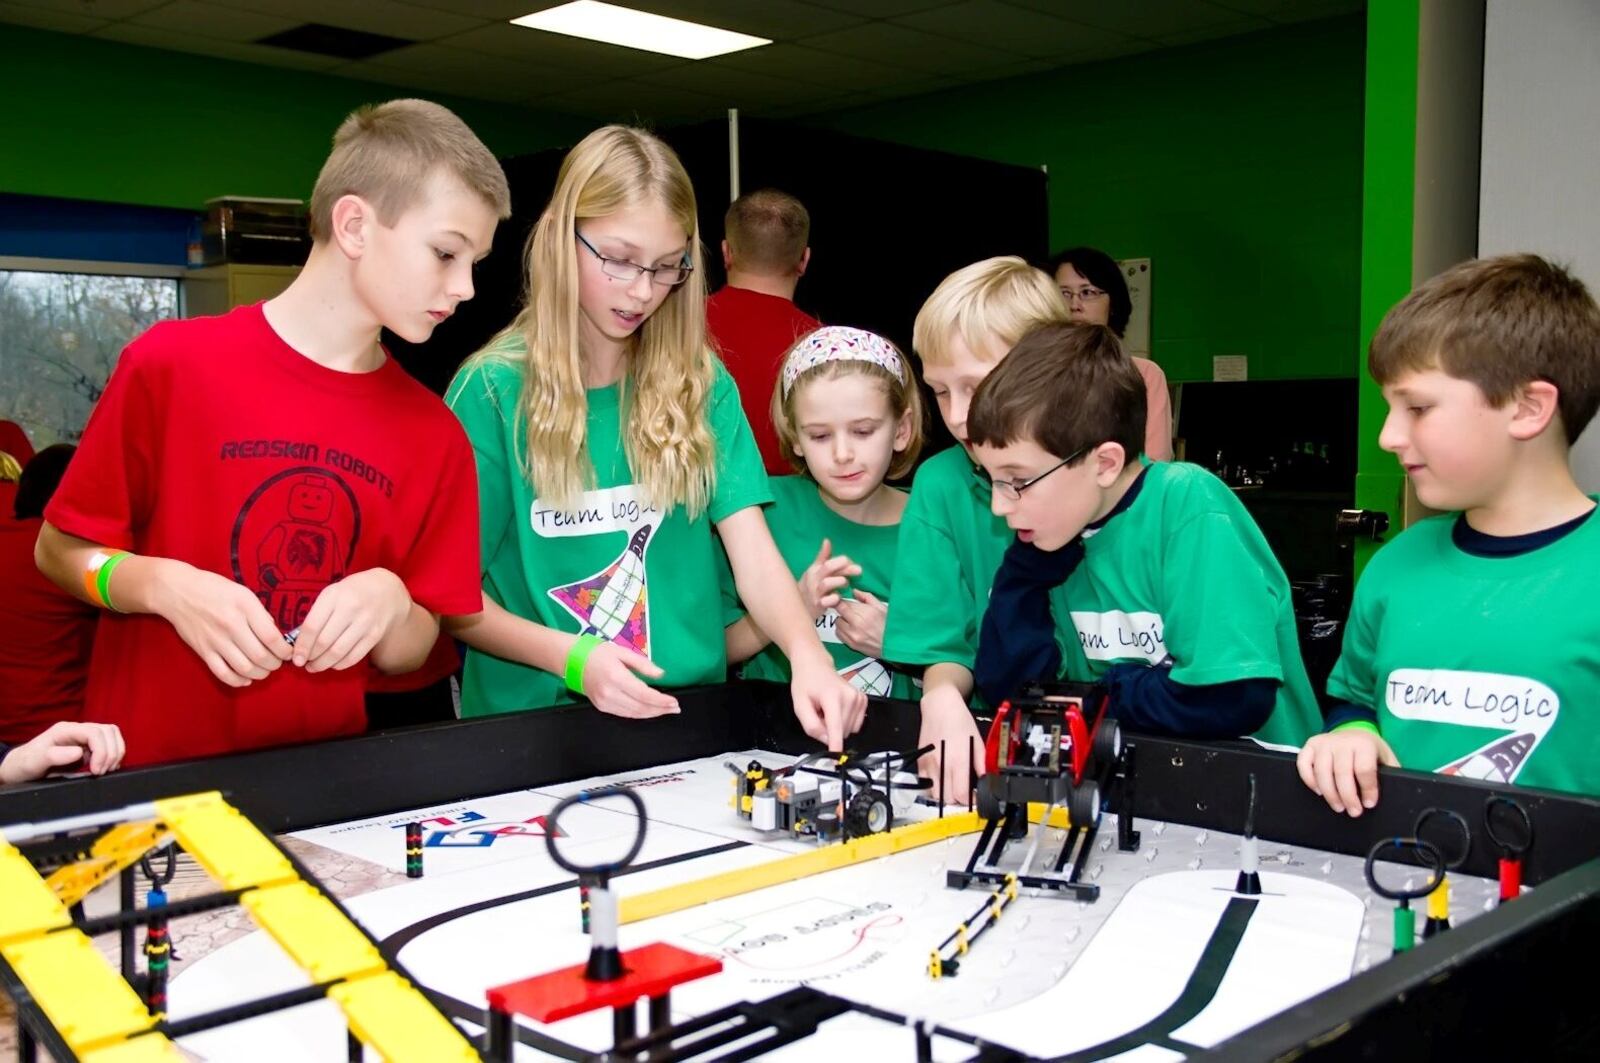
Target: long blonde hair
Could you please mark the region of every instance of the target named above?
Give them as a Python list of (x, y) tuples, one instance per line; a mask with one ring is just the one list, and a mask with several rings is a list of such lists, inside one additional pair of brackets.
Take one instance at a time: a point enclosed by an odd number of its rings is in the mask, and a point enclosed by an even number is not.
[(590, 133), (564, 159), (551, 200), (530, 236), (524, 257), (528, 288), (524, 307), (508, 329), (478, 357), (507, 358), (505, 339), (520, 335), (526, 347), (519, 411), (527, 439), (522, 468), (541, 500), (559, 509), (570, 509), (597, 480), (587, 449), (587, 405), (580, 348), (576, 228), (578, 221), (603, 217), (655, 199), (688, 234), (692, 272), (644, 322), (631, 340), (622, 390), (623, 442), (629, 464), (647, 505), (683, 506), (692, 520), (708, 507), (714, 486), (716, 447), (706, 413), (715, 365), (705, 334), (703, 260), (692, 184), (676, 154), (661, 140), (642, 130), (613, 124)]

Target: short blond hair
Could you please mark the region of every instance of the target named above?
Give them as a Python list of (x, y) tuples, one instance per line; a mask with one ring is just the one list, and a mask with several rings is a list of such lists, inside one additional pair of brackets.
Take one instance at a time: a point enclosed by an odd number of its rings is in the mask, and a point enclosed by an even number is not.
[(993, 345), (1008, 351), (1023, 335), (1040, 325), (1070, 322), (1070, 310), (1052, 279), (1017, 256), (1004, 256), (981, 260), (947, 275), (919, 310), (913, 326), (913, 347), (925, 365), (945, 366), (950, 360), (950, 339), (959, 337), (971, 351), (981, 355)]
[(510, 193), (505, 173), (494, 155), (459, 117), (440, 104), (418, 99), (400, 99), (358, 108), (341, 123), (333, 138), (333, 147), (319, 174), (310, 201), (310, 229), (313, 240), (323, 240), (331, 233), (333, 205), (345, 195), (356, 194), (372, 204), (381, 223), (389, 225), (421, 199), (430, 176), (441, 169), (474, 193), (503, 220), (510, 216)]

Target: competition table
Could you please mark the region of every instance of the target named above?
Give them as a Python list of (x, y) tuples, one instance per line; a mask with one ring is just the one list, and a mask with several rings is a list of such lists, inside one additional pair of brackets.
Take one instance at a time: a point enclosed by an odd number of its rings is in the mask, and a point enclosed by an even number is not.
[[(1600, 936), (1600, 801), (1385, 769), (1379, 807), (1354, 820), (1334, 814), (1299, 782), (1292, 757), (1244, 743), (1202, 743), (1129, 735), (1128, 779), (1107, 792), (1107, 818), (1130, 816), (1143, 844), (1124, 854), (1107, 828), (1086, 863), (1102, 894), (1094, 903), (1026, 895), (964, 962), (961, 976), (931, 982), (923, 966), (952, 912), (981, 904), (984, 890), (947, 890), (943, 873), (966, 860), (973, 840), (963, 837), (638, 925), (625, 947), (661, 939), (721, 959), (725, 971), (678, 995), (673, 1018), (728, 1012), (775, 1034), (745, 1051), (788, 1058), (979, 1059), (1337, 1059), (1586, 1053), (1600, 1043), (1600, 1025), (1580, 968)], [(664, 888), (812, 849), (813, 843), (764, 837), (728, 809), (729, 762), (779, 764), (816, 748), (796, 726), (786, 689), (756, 682), (682, 691), (678, 717), (626, 722), (578, 705), (0, 791), (0, 829), (216, 790), (285, 848), (295, 867), (348, 907), (389, 964), (482, 1047), (485, 988), (582, 960), (575, 882), (545, 861), (541, 813), (578, 790), (619, 783), (644, 796), (651, 840), (637, 866), (615, 880), (617, 892)], [(1496, 796), (1511, 796), (1533, 829), (1516, 901), (1497, 904), (1494, 881), (1502, 852), (1477, 828), (1453, 879), (1456, 927), (1392, 957), (1386, 936), (1392, 904), (1368, 891), (1359, 870), (1375, 842), (1414, 834), (1421, 813), (1436, 809), (1477, 827)], [(258, 996), (315, 992), (279, 976), (266, 935), (212, 913), (172, 920), (171, 1015), (212, 1013)], [(201, 1059), (347, 1058), (318, 1004), (191, 1035), (179, 1044)], [(1219, 962), (1217, 951), (1253, 779), (1265, 895), (1251, 927), (1241, 926)], [(520, 1024), (516, 1059), (597, 1058), (611, 1045), (595, 1023)], [(917, 739), (916, 705), (875, 699), (855, 750), (911, 750)], [(408, 882), (401, 825), (427, 823), (426, 877)], [(108, 884), (81, 916), (91, 921), (115, 899)], [(30, 1033), (60, 1057), (65, 1043), (41, 1026)], [(23, 990), (7, 966), (4, 988), (16, 998)], [(117, 932), (95, 939), (113, 957)], [(1413, 878), (1401, 864), (1387, 878)]]

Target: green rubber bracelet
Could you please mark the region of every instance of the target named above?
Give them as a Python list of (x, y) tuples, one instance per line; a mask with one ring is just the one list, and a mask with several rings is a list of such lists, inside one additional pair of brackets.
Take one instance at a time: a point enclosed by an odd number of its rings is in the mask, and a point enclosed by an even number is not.
[(578, 636), (569, 653), (565, 666), (565, 684), (570, 691), (581, 696), (584, 692), (582, 680), (588, 658), (596, 647), (602, 644), (602, 640), (595, 635), (585, 634)]
[(119, 552), (114, 554), (103, 563), (97, 572), (96, 585), (100, 598), (108, 609), (115, 612), (122, 612), (114, 604), (109, 593), (109, 583), (111, 575), (115, 568), (132, 555), (127, 552)]
[(1374, 723), (1364, 720), (1350, 720), (1336, 727), (1329, 733), (1338, 733), (1358, 729), (1368, 731), (1373, 734), (1381, 736), (1379, 729)]

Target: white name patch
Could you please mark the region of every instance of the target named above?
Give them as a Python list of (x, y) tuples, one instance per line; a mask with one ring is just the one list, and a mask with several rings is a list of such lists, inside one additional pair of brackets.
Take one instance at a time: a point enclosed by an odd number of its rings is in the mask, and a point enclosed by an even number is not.
[(658, 507), (646, 507), (639, 499), (636, 485), (629, 484), (613, 488), (583, 492), (576, 509), (565, 511), (548, 506), (535, 499), (530, 510), (530, 525), (536, 534), (545, 537), (571, 537), (618, 531), (630, 533), (642, 524), (649, 523), (659, 526), (661, 513)]
[(1384, 695), (1386, 705), (1395, 716), (1411, 720), (1469, 726), (1527, 730), (1539, 735), (1549, 730), (1560, 710), (1560, 699), (1548, 685), (1526, 677), (1506, 674), (1442, 669), (1397, 668), (1388, 675)]
[(1140, 658), (1157, 665), (1169, 656), (1164, 641), (1164, 622), (1161, 614), (1145, 611), (1127, 612), (1112, 610), (1103, 612), (1073, 611), (1071, 615), (1086, 657), (1092, 660), (1112, 661)]

